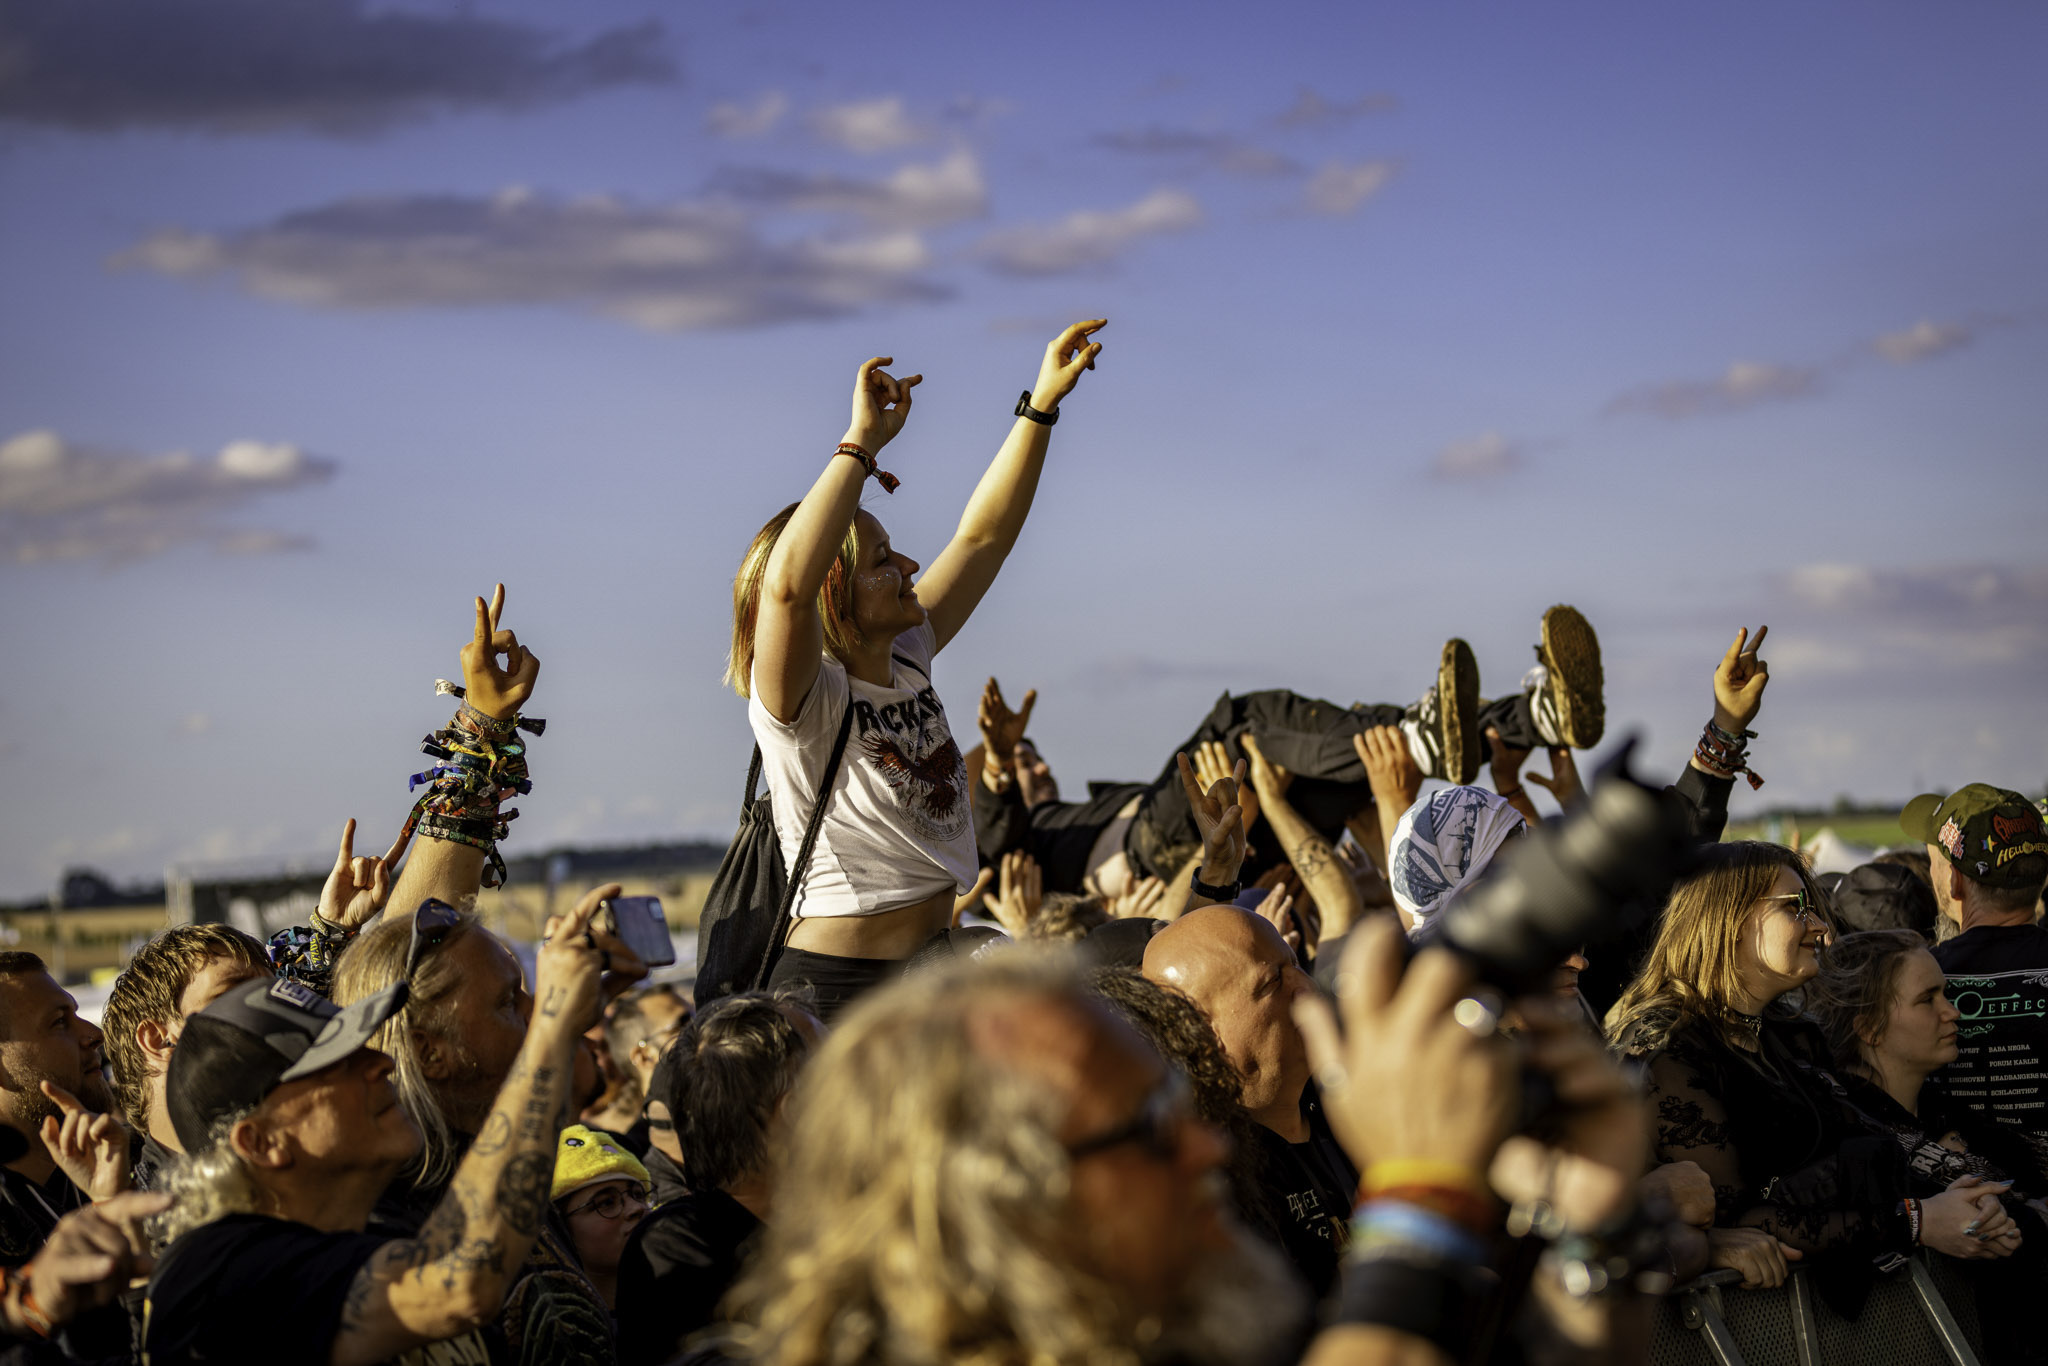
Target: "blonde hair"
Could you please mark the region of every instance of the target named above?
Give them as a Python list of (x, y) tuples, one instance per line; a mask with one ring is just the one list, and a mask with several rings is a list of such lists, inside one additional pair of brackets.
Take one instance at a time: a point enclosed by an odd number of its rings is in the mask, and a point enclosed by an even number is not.
[[(389, 1055), (395, 1062), (393, 1079), (401, 1104), (421, 1132), (423, 1143), (417, 1163), (416, 1185), (440, 1185), (451, 1177), (459, 1160), (452, 1126), (424, 1069), (413, 1031), (442, 1039), (456, 1051), (458, 1062), (468, 1056), (461, 1040), (449, 1031), (454, 996), (461, 980), (447, 947), (467, 933), (485, 933), (474, 911), (461, 911), (457, 923), (434, 948), (424, 950), (413, 974), (407, 1006), (381, 1026), (366, 1045)], [(375, 926), (359, 935), (343, 953), (333, 977), (331, 999), (343, 1008), (396, 982), (403, 976), (413, 928), (413, 915), (387, 912)]]
[[(759, 606), (769, 560), (780, 538), (800, 505), (793, 502), (770, 519), (753, 538), (736, 573), (733, 588), (733, 629), (724, 680), (742, 699), (750, 696)], [(842, 539), (839, 554), (820, 587), (817, 606), (822, 624), (826, 650), (843, 661), (860, 638), (854, 624), (850, 567), (859, 561), (856, 521), (850, 520)]]
[(1059, 957), (1018, 954), (915, 976), (877, 992), (849, 1011), (791, 1093), (788, 1151), (777, 1181), (776, 1204), (803, 1217), (772, 1221), (752, 1269), (733, 1292), (729, 1307), (740, 1352), (761, 1366), (852, 1366), (856, 1363), (969, 1363), (979, 1366), (1126, 1366), (1136, 1360), (1134, 1321), (1114, 1288), (1076, 1264), (1076, 1230), (1067, 1202), (1071, 1160), (1055, 1135), (1068, 1101), (1054, 1089), (976, 1051), (968, 1025), (994, 999), (1039, 998), (1052, 1008), (1104, 1012)]
[(1735, 1004), (1741, 995), (1739, 946), (1749, 907), (1770, 893), (1782, 869), (1794, 870), (1807, 894), (1808, 903), (1826, 916), (1824, 895), (1801, 855), (1788, 847), (1761, 841), (1736, 841), (1704, 847), (1697, 867), (1675, 886), (1662, 913), (1657, 936), (1640, 970), (1606, 1016), (1609, 1041), (1634, 1050), (1657, 1047), (1673, 1032), (1687, 1025), (1703, 1024), (1732, 1044), (1740, 1043)]

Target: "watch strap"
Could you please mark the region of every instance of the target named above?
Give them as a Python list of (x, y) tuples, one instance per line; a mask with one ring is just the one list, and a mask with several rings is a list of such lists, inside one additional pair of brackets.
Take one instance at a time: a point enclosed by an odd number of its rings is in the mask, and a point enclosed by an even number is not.
[(1057, 409), (1050, 412), (1043, 412), (1030, 406), (1031, 391), (1027, 389), (1021, 395), (1014, 412), (1015, 416), (1022, 417), (1048, 427), (1056, 424), (1060, 415)]
[(1205, 883), (1200, 879), (1199, 868), (1193, 876), (1191, 883), (1194, 894), (1218, 902), (1233, 902), (1242, 890), (1241, 880), (1220, 886)]

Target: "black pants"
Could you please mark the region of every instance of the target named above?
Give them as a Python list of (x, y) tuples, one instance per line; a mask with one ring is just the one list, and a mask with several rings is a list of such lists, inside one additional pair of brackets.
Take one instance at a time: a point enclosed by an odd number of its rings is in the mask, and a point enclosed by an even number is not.
[[(1244, 755), (1238, 738), (1252, 731), (1266, 759), (1294, 774), (1287, 800), (1310, 825), (1335, 843), (1347, 821), (1373, 804), (1367, 774), (1351, 740), (1377, 726), (1397, 725), (1408, 712), (1397, 705), (1359, 703), (1349, 707), (1283, 690), (1270, 690), (1235, 696), (1225, 692), (1209, 715), (1174, 753), (1191, 753), (1203, 741), (1222, 741), (1233, 763)], [(1199, 836), (1175, 759), (1170, 759), (1143, 799), (1125, 846), (1136, 873), (1171, 879), (1199, 847)], [(1478, 729), (1496, 728), (1507, 745), (1519, 748), (1541, 747), (1526, 696), (1518, 692), (1481, 706)], [(1246, 865), (1247, 878), (1258, 875), (1253, 863), (1277, 862), (1263, 854)]]
[(809, 997), (811, 1009), (827, 1024), (849, 1004), (874, 986), (893, 979), (903, 966), (902, 960), (846, 957), (784, 947), (767, 982), (770, 991), (802, 991)]

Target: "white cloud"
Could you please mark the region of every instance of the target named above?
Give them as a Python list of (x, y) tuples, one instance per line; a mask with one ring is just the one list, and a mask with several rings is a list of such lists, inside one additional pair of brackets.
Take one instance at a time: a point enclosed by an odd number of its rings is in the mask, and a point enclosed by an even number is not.
[(813, 113), (809, 122), (817, 135), (826, 141), (858, 153), (872, 153), (890, 150), (928, 140), (932, 131), (910, 117), (901, 96), (888, 96), (827, 107)]
[(1962, 324), (1936, 324), (1929, 320), (1923, 319), (1910, 328), (1880, 335), (1872, 344), (1877, 353), (1895, 364), (1909, 364), (1934, 357), (1967, 345), (1973, 338), (1973, 330)]
[(1817, 368), (1737, 360), (1717, 379), (1702, 381), (1677, 381), (1642, 387), (1619, 396), (1608, 405), (1609, 412), (1646, 411), (1671, 419), (1738, 410), (1766, 402), (1811, 396), (1821, 389), (1821, 376)]
[(249, 293), (308, 306), (356, 308), (545, 305), (585, 308), (653, 331), (729, 328), (844, 315), (874, 304), (943, 297), (947, 291), (921, 277), (931, 258), (920, 239), (905, 231), (769, 240), (739, 205), (689, 202), (641, 207), (606, 197), (567, 200), (517, 187), (494, 196), (421, 195), (355, 198), (287, 215), (269, 224), (225, 235), (163, 230), (114, 258), (112, 265), (183, 277), (228, 276)]
[[(1787, 610), (1806, 623), (1809, 639), (1803, 667), (1816, 672), (1864, 672), (1912, 662), (1949, 671), (1964, 667), (2037, 671), (2048, 666), (2048, 568), (1963, 564), (1887, 567), (1824, 561), (1797, 567), (1780, 576), (1777, 585)], [(1774, 630), (1767, 649), (1778, 646), (1779, 631)]]
[(1305, 187), (1304, 203), (1311, 212), (1333, 216), (1351, 214), (1368, 198), (1384, 187), (1394, 174), (1395, 164), (1388, 160), (1374, 160), (1355, 164), (1331, 162), (1319, 169)]
[(763, 93), (750, 103), (722, 102), (714, 105), (707, 115), (706, 128), (715, 135), (735, 139), (745, 139), (763, 136), (775, 127), (789, 108), (788, 98), (781, 91), (771, 90)]
[(1431, 469), (1438, 478), (1453, 480), (1476, 480), (1504, 476), (1518, 468), (1523, 458), (1523, 448), (1520, 443), (1509, 440), (1497, 431), (1490, 430), (1473, 438), (1449, 444), (1439, 450), (1433, 459)]
[(755, 208), (796, 212), (844, 213), (856, 215), (875, 225), (899, 228), (931, 228), (985, 215), (989, 199), (978, 161), (971, 151), (962, 146), (935, 163), (906, 165), (878, 181), (831, 175), (808, 175), (765, 168), (727, 168), (714, 177), (711, 188)]
[(1347, 101), (1332, 101), (1304, 85), (1293, 104), (1273, 120), (1282, 127), (1314, 127), (1347, 122), (1363, 114), (1391, 111), (1399, 106), (1394, 96), (1386, 94), (1369, 94)]
[(237, 440), (208, 460), (183, 452), (150, 457), (75, 446), (47, 429), (22, 433), (0, 445), (0, 561), (27, 562), (90, 558), (125, 560), (156, 554), (185, 543), (206, 543), (225, 553), (262, 553), (308, 545), (304, 538), (269, 531), (220, 525), (217, 515), (261, 495), (304, 487), (331, 478), (334, 462), (310, 456), (290, 445)]
[(993, 268), (1006, 273), (1024, 275), (1057, 274), (1111, 262), (1130, 245), (1148, 236), (1185, 231), (1202, 222), (1202, 211), (1193, 196), (1181, 190), (1161, 188), (1123, 209), (1080, 210), (1050, 224), (1022, 225), (996, 230), (985, 238), (979, 248)]

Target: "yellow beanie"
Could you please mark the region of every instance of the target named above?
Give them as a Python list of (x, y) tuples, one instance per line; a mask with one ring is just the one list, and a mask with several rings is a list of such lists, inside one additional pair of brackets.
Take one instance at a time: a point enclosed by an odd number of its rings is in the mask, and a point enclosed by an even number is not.
[(643, 1164), (612, 1135), (580, 1125), (571, 1125), (561, 1131), (550, 1199), (557, 1201), (578, 1190), (607, 1180), (629, 1177), (639, 1182), (644, 1190), (651, 1184), (650, 1176)]

